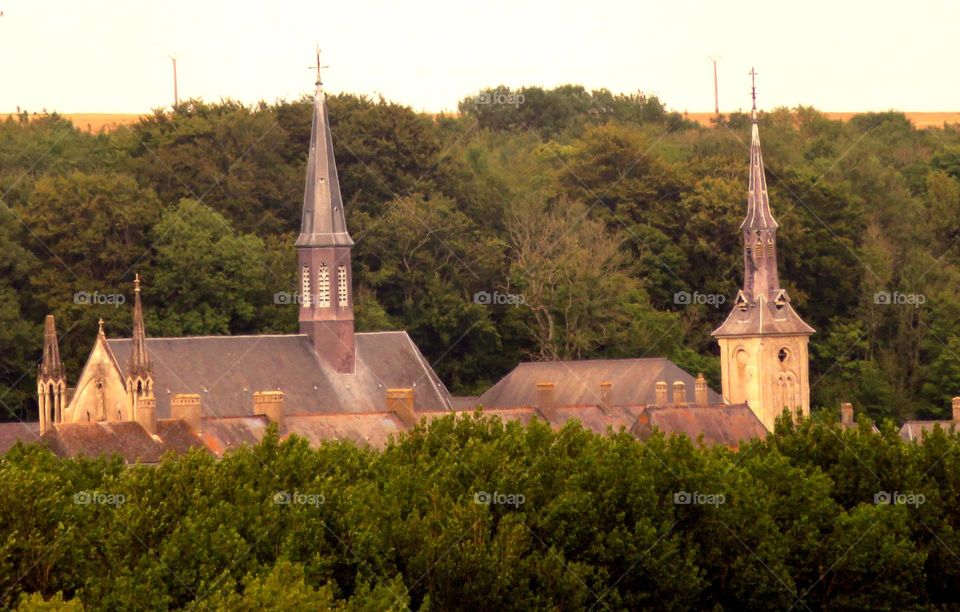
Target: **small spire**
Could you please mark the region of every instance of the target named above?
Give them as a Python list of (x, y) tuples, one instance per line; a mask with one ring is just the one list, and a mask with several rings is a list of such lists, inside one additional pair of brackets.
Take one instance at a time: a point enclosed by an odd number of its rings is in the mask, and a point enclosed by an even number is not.
[(64, 367), (59, 354), (58, 339), (53, 315), (47, 315), (45, 319), (43, 355), (40, 370), (42, 378), (60, 378), (64, 376)]
[(101, 336), (105, 336), (104, 329), (104, 321), (101, 317), (98, 321), (99, 330), (98, 331), (98, 335)]
[(750, 73), (751, 79), (751, 89), (752, 103), (751, 118), (753, 123), (757, 123), (757, 116), (756, 93), (755, 78), (757, 73), (752, 66)]
[(129, 373), (132, 376), (142, 375), (145, 376), (151, 372), (151, 366), (146, 349), (146, 339), (141, 300), (140, 284), (139, 275), (137, 274), (134, 281), (135, 290), (133, 320), (132, 342)]

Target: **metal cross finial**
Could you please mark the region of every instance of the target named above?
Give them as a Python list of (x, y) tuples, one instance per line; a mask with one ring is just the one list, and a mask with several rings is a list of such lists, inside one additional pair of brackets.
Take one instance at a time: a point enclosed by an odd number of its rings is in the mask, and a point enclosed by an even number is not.
[[(321, 69), (330, 67), (325, 65), (321, 66), (320, 60), (320, 56), (321, 50), (318, 45), (316, 49), (316, 64), (315, 68), (316, 72), (316, 84), (318, 87), (322, 86)], [(313, 67), (310, 68), (313, 69)]]
[(755, 78), (757, 74), (754, 68), (752, 67), (750, 72), (752, 87), (752, 99), (753, 103), (752, 107), (753, 111), (756, 111), (756, 95)]
[(101, 335), (105, 334), (104, 333), (104, 321), (101, 317), (98, 321), (99, 331), (97, 332)]
[(139, 273), (135, 274), (134, 285), (135, 291), (138, 292), (140, 291), (140, 282)]

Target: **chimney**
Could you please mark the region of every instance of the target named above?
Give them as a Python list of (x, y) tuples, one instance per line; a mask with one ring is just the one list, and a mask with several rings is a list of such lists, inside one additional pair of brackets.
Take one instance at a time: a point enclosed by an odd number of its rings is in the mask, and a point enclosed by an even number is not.
[(952, 420), (957, 423), (960, 423), (960, 397), (952, 397)]
[(841, 425), (845, 427), (853, 426), (854, 422), (853, 408), (852, 403), (846, 402), (840, 403), (841, 419)]
[(554, 406), (555, 398), (555, 383), (551, 382), (538, 382), (536, 386), (537, 392), (537, 408), (543, 409), (546, 408), (551, 408)]
[(667, 397), (667, 383), (664, 381), (658, 381), (655, 386), (656, 396), (655, 404), (659, 406), (667, 405), (668, 402)]
[(184, 420), (196, 434), (200, 432), (201, 414), (201, 396), (198, 394), (174, 394), (170, 401), (171, 418)]
[(283, 392), (278, 390), (272, 390), (270, 391), (258, 391), (253, 394), (253, 415), (265, 415), (269, 421), (277, 424), (278, 428), (283, 426)]
[(673, 388), (672, 403), (675, 405), (686, 405), (686, 397), (685, 384), (681, 381), (675, 381), (673, 384)]
[(146, 431), (152, 435), (156, 434), (156, 398), (152, 394), (138, 397), (136, 416), (137, 420)]
[(414, 389), (410, 388), (388, 388), (386, 391), (386, 397), (387, 411), (396, 415), (403, 424), (408, 427), (413, 427), (417, 425), (418, 421), (414, 411)]
[(608, 381), (600, 382), (600, 399), (599, 404), (602, 411), (608, 413), (612, 404), (612, 383)]
[(703, 373), (698, 373), (698, 375), (695, 384), (695, 403), (698, 405), (708, 405), (708, 387)]

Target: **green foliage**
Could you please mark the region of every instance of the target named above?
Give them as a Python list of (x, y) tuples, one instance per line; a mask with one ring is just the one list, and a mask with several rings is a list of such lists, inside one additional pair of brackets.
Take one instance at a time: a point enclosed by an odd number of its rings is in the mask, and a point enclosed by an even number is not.
[(437, 419), (401, 436), (379, 452), (340, 442), (314, 449), (297, 437), (280, 441), (273, 427), (258, 446), (241, 448), (218, 461), (201, 453), (166, 458), (159, 466), (125, 467), (117, 460), (60, 460), (39, 447), (16, 446), (0, 465), (0, 606), (22, 609), (365, 610), (408, 609), (581, 609), (595, 606), (616, 609), (950, 609), (960, 602), (956, 548), (960, 543), (960, 434), (937, 430), (921, 445), (903, 442), (887, 424), (876, 434), (867, 420), (847, 431), (828, 421), (781, 422), (776, 433), (736, 450), (698, 446), (684, 437), (666, 439), (658, 434), (641, 443), (625, 432), (596, 435), (571, 422), (557, 432), (538, 420), (525, 427), (480, 414)]
[[(708, 128), (697, 127), (653, 97), (565, 85), (551, 89), (493, 87), (461, 101), (459, 115), (432, 117), (388, 101), (344, 94), (327, 97), (340, 181), (352, 236), (357, 330), (407, 329), (446, 383), (458, 395), (480, 392), (523, 359), (664, 355), (718, 383), (716, 345), (709, 333), (722, 322), (743, 279), (739, 229), (744, 209), (750, 116), (731, 114)], [(186, 101), (172, 113), (158, 111), (129, 127), (95, 135), (80, 131), (56, 114), (10, 117), (0, 123), (0, 405), (4, 417), (35, 418), (33, 368), (40, 351), (42, 316), (56, 314), (67, 372), (78, 373), (101, 317), (110, 336), (129, 334), (130, 281), (141, 273), (150, 334), (291, 333), (297, 325), (294, 236), (298, 231), (312, 108), (310, 97), (268, 104)], [(780, 225), (779, 270), (797, 311), (818, 331), (811, 339), (812, 403), (834, 410), (838, 401), (851, 401), (874, 418), (944, 417), (951, 397), (960, 394), (960, 172), (958, 127), (917, 131), (900, 113), (867, 113), (843, 123), (803, 106), (760, 115), (771, 207)], [(126, 307), (77, 303), (77, 292), (128, 296)], [(476, 303), (476, 294), (525, 294), (524, 305)], [(875, 293), (923, 295), (923, 305), (879, 304)], [(726, 303), (680, 304), (677, 293), (723, 296)], [(520, 249), (523, 230), (541, 235)]]

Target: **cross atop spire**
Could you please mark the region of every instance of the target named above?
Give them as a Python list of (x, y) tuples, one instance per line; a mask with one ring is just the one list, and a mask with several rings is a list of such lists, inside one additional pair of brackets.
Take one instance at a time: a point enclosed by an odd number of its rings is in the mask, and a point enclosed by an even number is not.
[(752, 66), (750, 73), (751, 79), (751, 86), (752, 106), (751, 117), (754, 122), (756, 122), (756, 113), (757, 109), (756, 102), (756, 93), (755, 78), (757, 73)]
[(330, 67), (325, 65), (321, 66), (320, 53), (321, 55), (321, 49), (317, 45), (316, 52), (316, 80), (315, 84), (319, 92), (322, 88), (321, 68), (322, 69)]

